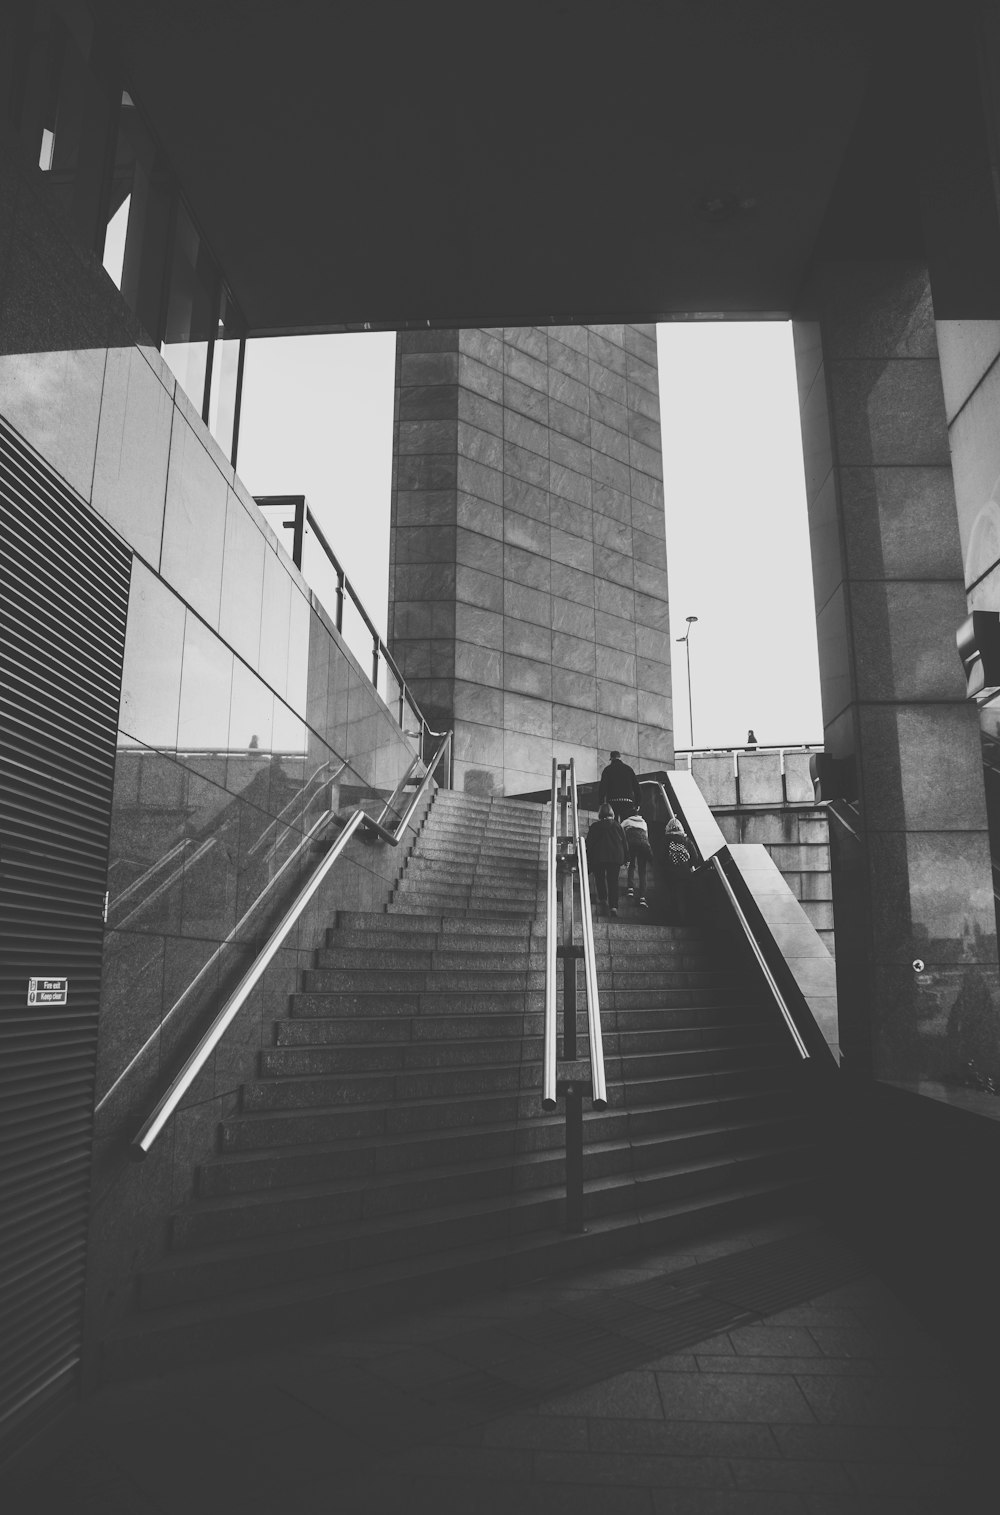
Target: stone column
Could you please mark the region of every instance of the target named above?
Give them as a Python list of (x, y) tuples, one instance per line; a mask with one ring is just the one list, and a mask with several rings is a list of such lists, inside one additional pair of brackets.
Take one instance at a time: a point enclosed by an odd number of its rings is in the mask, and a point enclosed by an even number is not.
[(932, 306), (925, 269), (910, 263), (827, 263), (813, 277), (795, 327), (818, 628), (826, 749), (853, 769), (857, 798), (856, 843), (845, 828), (832, 827), (838, 978), (845, 1063), (880, 1078), (933, 1092), (959, 1067), (969, 1020), (998, 1015), (997, 945), (977, 711), (966, 701), (954, 633), (966, 614), (960, 546)]
[(640, 770), (671, 765), (673, 753), (667, 581), (655, 327), (611, 325), (400, 333), (397, 345), (397, 400), (391, 537), (389, 639), (392, 652), (430, 720), (455, 727), (456, 786), (473, 792), (514, 794), (549, 786), (552, 756), (576, 758), (579, 780), (595, 779), (613, 747)]

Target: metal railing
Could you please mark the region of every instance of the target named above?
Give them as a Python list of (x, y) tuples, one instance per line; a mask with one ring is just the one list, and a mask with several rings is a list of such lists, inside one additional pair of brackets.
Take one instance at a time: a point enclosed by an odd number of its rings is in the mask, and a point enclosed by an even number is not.
[[(583, 1098), (589, 1094), (596, 1110), (607, 1106), (607, 1094), (585, 839), (581, 835), (574, 763), (560, 764), (553, 758), (552, 770), (550, 830), (547, 851), (546, 898), (546, 953), (542, 1096), (543, 1109), (554, 1110), (561, 1095), (565, 1100), (566, 1138), (566, 1224), (568, 1231), (583, 1231)], [(583, 957), (587, 1004), (590, 1083), (578, 1076), (558, 1078), (557, 962), (563, 962), (563, 1059), (573, 1063), (577, 1057), (577, 962)], [(582, 946), (574, 942), (574, 888), (579, 885)], [(562, 939), (560, 943), (557, 917), (562, 906)]]
[[(360, 809), (353, 813), (326, 854), (311, 874), (251, 965), (247, 970), (130, 1144), (130, 1156), (139, 1161), (144, 1159), (178, 1107), (203, 1066), (281, 948), (286, 938), (344, 850), (353, 835), (361, 828), (394, 846), (398, 844), (441, 762), (447, 762), (450, 773), (452, 732), (444, 734), (410, 803), (395, 830), (390, 831)], [(324, 826), (334, 818), (334, 812), (328, 809), (316, 822), (300, 845), (283, 866), (282, 872), (313, 843)], [(395, 792), (399, 793), (415, 772), (414, 762)], [(383, 819), (389, 808), (388, 804), (381, 813)]]
[(336, 574), (334, 619), (337, 632), (344, 635), (344, 614), (345, 600), (349, 600), (357, 611), (371, 639), (371, 683), (378, 690), (380, 663), (390, 671), (398, 686), (398, 693), (395, 700), (397, 718), (401, 729), (406, 730), (406, 714), (407, 708), (419, 724), (419, 730), (409, 734), (421, 737), (421, 752), (425, 739), (439, 734), (432, 731), (408, 688), (405, 678), (380, 635), (303, 495), (255, 496), (255, 503), (263, 510), (278, 508), (292, 509), (292, 519), (282, 524), (292, 531), (292, 559), (299, 572), (303, 571), (305, 538), (311, 534)]
[(733, 787), (732, 797), (724, 802), (720, 799), (715, 808), (733, 805), (740, 809), (743, 805), (741, 759), (749, 757), (766, 757), (777, 761), (775, 776), (780, 779), (781, 796), (774, 795), (770, 799), (748, 801), (752, 804), (811, 807), (815, 804), (814, 794), (807, 798), (789, 798), (790, 773), (786, 759), (790, 756), (815, 754), (823, 751), (823, 743), (752, 743), (741, 746), (680, 748), (675, 750), (675, 761), (680, 768), (692, 772), (697, 759), (730, 758), (732, 764), (730, 777)]
[[(699, 867), (709, 870), (718, 880), (728, 907), (746, 942), (785, 1025), (797, 1053), (803, 1061), (810, 1061), (813, 1055), (768, 958), (766, 947), (778, 950), (766, 925), (754, 927), (726, 870), (735, 868), (724, 836), (690, 772), (681, 770), (672, 774), (667, 784), (661, 779), (644, 778), (642, 783), (659, 789), (668, 813), (677, 816), (694, 846)], [(824, 1041), (817, 1026), (813, 1044), (819, 1050)], [(803, 999), (804, 1012), (811, 1018), (811, 1012)]]

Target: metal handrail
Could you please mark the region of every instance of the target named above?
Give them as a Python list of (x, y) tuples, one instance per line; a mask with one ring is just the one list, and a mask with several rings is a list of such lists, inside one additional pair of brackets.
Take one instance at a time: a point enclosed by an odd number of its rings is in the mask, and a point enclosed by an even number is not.
[(427, 731), (429, 735), (441, 738), (438, 748), (429, 763), (423, 779), (397, 828), (397, 835), (401, 835), (405, 830), (411, 818), (418, 806), (437, 768), (447, 753), (448, 759), (448, 783), (447, 787), (451, 787), (452, 769), (453, 732), (439, 733)]
[(364, 811), (354, 813), (333, 845), (284, 916), (264, 948), (247, 971), (152, 1112), (130, 1144), (130, 1154), (137, 1160), (144, 1159), (223, 1035), (282, 946), (286, 937), (344, 849), (347, 843), (365, 819)]
[(224, 939), (210, 956), (117, 1077), (95, 1106), (95, 1114), (99, 1113), (141, 1058), (162, 1033), (165, 1025), (211, 971), (227, 948), (238, 938), (241, 931), (285, 873), (315, 839), (318, 833), (333, 817), (334, 812), (328, 808), (314, 823), (295, 849), (280, 866)]
[[(727, 898), (742, 932), (764, 977), (766, 984), (791, 1035), (795, 1047), (801, 1058), (810, 1059), (810, 1053), (800, 1033), (784, 995), (767, 961), (755, 931), (749, 921), (725, 873), (721, 857), (729, 852), (723, 834), (712, 816), (691, 775), (682, 772), (683, 779), (706, 810), (706, 822), (712, 836), (712, 851), (706, 854), (708, 848), (699, 845), (691, 818), (686, 814), (675, 792), (671, 798), (662, 782), (657, 779), (668, 805), (679, 816), (689, 839), (701, 857), (703, 867), (710, 865), (720, 880)], [(672, 791), (677, 783), (676, 778), (670, 781)]]
[(399, 684), (398, 721), (402, 729), (404, 704), (408, 704), (421, 724), (421, 737), (442, 735), (431, 731), (423, 714), (412, 698), (404, 676), (369, 615), (303, 495), (254, 496), (258, 507), (294, 506), (292, 559), (296, 567), (302, 572), (304, 538), (309, 527), (337, 575), (335, 619), (336, 630), (343, 635), (343, 610), (345, 594), (351, 599), (372, 639), (372, 684), (377, 688), (379, 659), (383, 660)]
[(571, 759), (569, 769), (572, 818), (580, 884), (582, 926), (592, 1089), (594, 1107), (604, 1108), (607, 1103), (607, 1095), (601, 1022), (587, 861), (586, 845), (580, 829), (575, 767), (575, 761)]
[[(448, 732), (444, 737), (414, 799), (394, 834), (388, 832), (362, 810), (356, 810), (269, 937), (265, 946), (248, 969), (150, 1115), (130, 1144), (130, 1154), (136, 1161), (144, 1159), (216, 1046), (283, 944), (285, 939), (356, 831), (363, 826), (394, 845), (398, 844), (415, 809), (445, 751), (451, 748), (452, 733)], [(334, 814), (329, 811), (317, 823), (310, 835)]]
[(557, 859), (556, 812), (557, 761), (553, 756), (552, 766), (550, 831), (547, 846), (546, 901), (546, 945), (545, 1000), (543, 1031), (543, 1061), (542, 1106), (549, 1110), (556, 1108), (557, 1094), (557, 1062), (556, 1051), (557, 1033), (556, 992), (556, 885)]
[(798, 1029), (782, 992), (768, 964), (752, 928), (724, 871), (720, 857), (717, 853), (710, 860), (712, 867), (721, 881), (734, 913), (790, 1033), (800, 1057), (804, 1060), (810, 1059), (810, 1053)]

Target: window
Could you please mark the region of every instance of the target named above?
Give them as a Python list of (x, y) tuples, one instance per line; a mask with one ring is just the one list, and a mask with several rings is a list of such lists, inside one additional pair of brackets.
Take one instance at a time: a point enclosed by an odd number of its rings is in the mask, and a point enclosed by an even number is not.
[(147, 332), (155, 339), (160, 328), (164, 270), (170, 226), (172, 186), (170, 172), (127, 92), (122, 95), (104, 247), (104, 266)]
[(235, 466), (238, 435), (239, 397), (242, 384), (245, 326), (228, 290), (223, 285), (217, 329), (212, 354), (208, 423), (213, 434)]
[(220, 291), (219, 271), (184, 205), (177, 202), (176, 218), (163, 345), (164, 356), (184, 389), (207, 422), (208, 418), (207, 385), (210, 347), (218, 322)]

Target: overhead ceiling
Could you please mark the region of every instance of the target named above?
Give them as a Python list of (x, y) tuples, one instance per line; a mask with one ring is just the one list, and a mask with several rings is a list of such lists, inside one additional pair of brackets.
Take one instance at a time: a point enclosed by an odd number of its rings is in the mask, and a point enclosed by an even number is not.
[(163, 145), (255, 333), (334, 330), (344, 327), (663, 319), (676, 315), (767, 315), (788, 312), (817, 239), (862, 104), (872, 61), (874, 0), (535, 0), (486, 7), (471, 0), (413, 0), (410, 4), (336, 0), (92, 0), (122, 54), (129, 85)]

